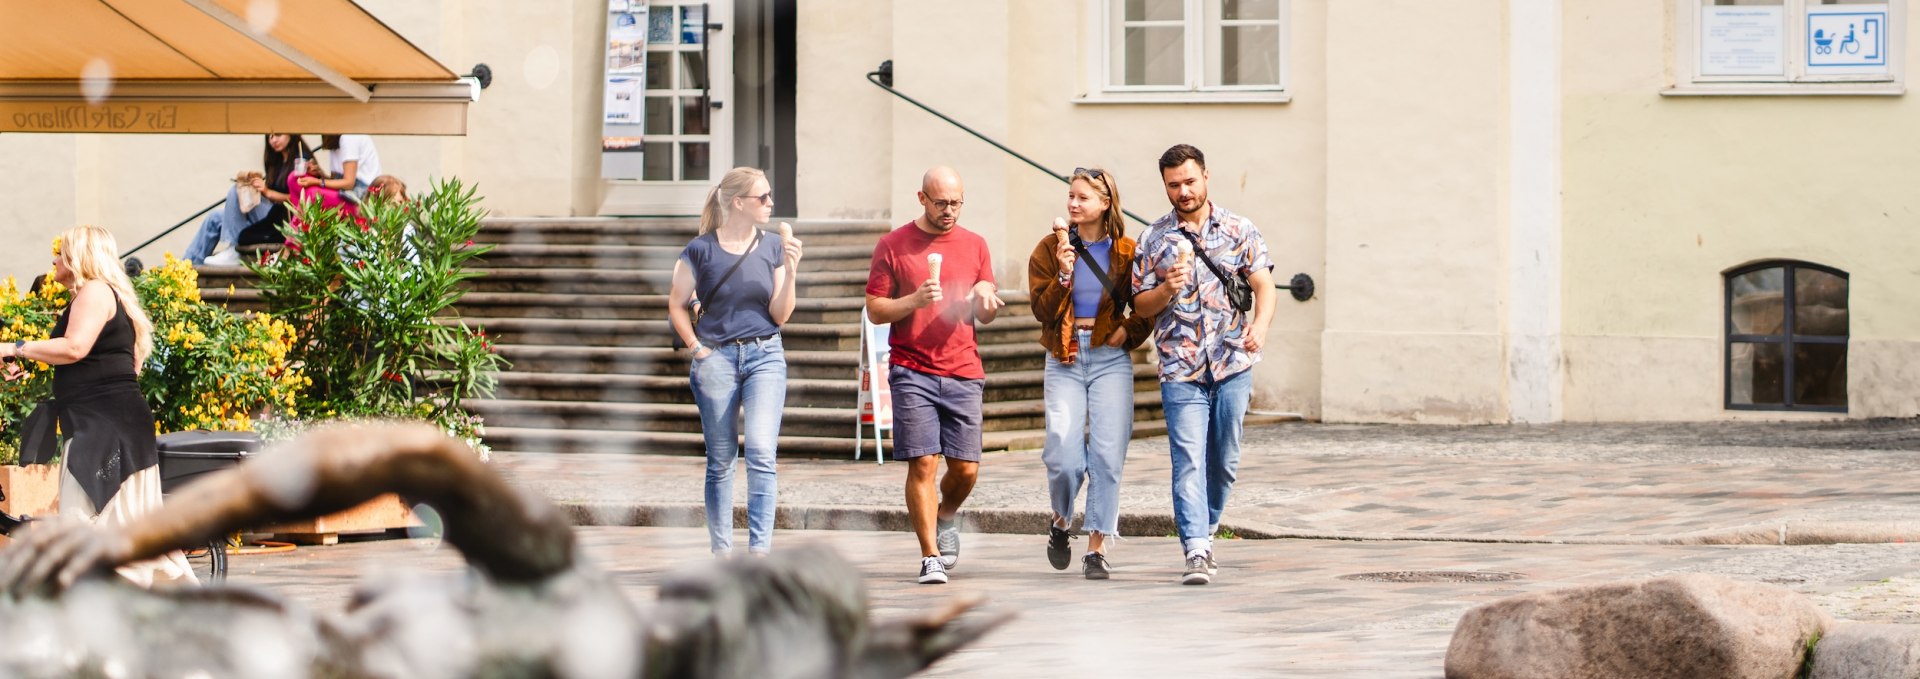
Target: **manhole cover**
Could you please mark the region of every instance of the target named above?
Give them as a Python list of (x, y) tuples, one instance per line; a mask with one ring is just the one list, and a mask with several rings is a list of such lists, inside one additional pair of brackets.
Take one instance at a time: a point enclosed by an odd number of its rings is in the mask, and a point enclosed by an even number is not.
[(1339, 577), (1344, 580), (1378, 582), (1407, 583), (1456, 582), (1462, 583), (1501, 582), (1520, 579), (1525, 576), (1519, 573), (1509, 572), (1432, 570), (1434, 571), (1397, 571), (1351, 574)]

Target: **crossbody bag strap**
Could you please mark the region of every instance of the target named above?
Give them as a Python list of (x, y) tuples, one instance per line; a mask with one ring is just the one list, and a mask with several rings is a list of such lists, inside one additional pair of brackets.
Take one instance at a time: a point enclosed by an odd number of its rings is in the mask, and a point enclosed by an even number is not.
[(1131, 303), (1130, 295), (1122, 296), (1102, 267), (1091, 254), (1081, 239), (1076, 238), (1069, 238), (1080, 260), (1086, 262), (1102, 286), (1115, 301), (1124, 315), (1126, 307)]
[(1176, 225), (1175, 229), (1193, 243), (1195, 253), (1199, 258), (1216, 277), (1224, 283), (1228, 278), (1207, 254), (1205, 249), (1195, 235)]
[[(733, 265), (710, 287), (704, 293), (698, 294), (700, 299), (706, 299), (722, 285), (729, 280), (740, 267), (756, 250), (764, 232), (756, 227), (756, 232), (747, 249)], [(716, 235), (715, 243), (718, 247), (718, 240)]]

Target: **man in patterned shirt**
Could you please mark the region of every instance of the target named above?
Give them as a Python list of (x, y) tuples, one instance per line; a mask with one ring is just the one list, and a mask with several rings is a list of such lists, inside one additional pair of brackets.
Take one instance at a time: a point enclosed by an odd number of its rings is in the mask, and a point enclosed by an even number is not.
[[(1231, 487), (1240, 454), (1243, 418), (1251, 395), (1251, 367), (1259, 361), (1277, 297), (1267, 245), (1251, 221), (1209, 202), (1204, 155), (1196, 148), (1182, 143), (1169, 149), (1158, 159), (1163, 181), (1173, 211), (1157, 220), (1142, 238), (1132, 270), (1136, 313), (1155, 318), (1156, 349), (1160, 357), (1160, 380), (1171, 451), (1174, 514), (1185, 557), (1184, 585), (1205, 585), (1217, 571), (1211, 549)], [(1239, 310), (1214, 269), (1229, 277), (1244, 280), (1253, 290), (1251, 313)]]

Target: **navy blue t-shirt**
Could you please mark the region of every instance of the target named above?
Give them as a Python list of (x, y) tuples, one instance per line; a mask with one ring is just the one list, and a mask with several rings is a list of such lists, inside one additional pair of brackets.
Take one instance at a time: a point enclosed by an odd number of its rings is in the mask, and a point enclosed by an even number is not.
[(717, 342), (777, 334), (779, 328), (770, 315), (768, 308), (774, 289), (774, 270), (783, 264), (783, 247), (778, 233), (762, 233), (757, 246), (744, 255), (732, 255), (720, 246), (716, 235), (711, 232), (696, 238), (687, 245), (680, 257), (695, 276), (695, 296), (707, 291), (742, 257), (747, 258), (719, 289), (702, 298), (703, 314), (695, 326), (695, 335), (704, 341)]

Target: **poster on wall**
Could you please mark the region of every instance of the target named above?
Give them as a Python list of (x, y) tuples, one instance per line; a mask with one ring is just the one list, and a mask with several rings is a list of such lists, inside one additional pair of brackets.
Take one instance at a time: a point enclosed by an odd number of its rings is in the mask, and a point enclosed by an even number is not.
[(646, 61), (649, 27), (649, 6), (644, 0), (609, 0), (603, 83), (603, 136), (601, 176), (607, 179), (640, 179), (644, 168), (643, 121)]
[(1785, 72), (1785, 39), (1784, 6), (1730, 6), (1710, 5), (1701, 8), (1699, 74), (1705, 76), (1735, 76), (1746, 75), (1783, 76)]

